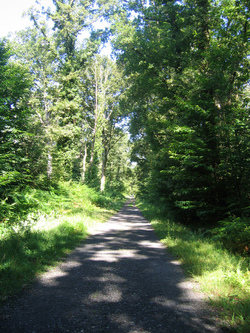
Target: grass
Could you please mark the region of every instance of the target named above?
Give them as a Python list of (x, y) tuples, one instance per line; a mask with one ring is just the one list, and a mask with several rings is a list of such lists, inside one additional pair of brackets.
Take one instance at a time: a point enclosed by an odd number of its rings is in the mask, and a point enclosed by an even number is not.
[(0, 228), (0, 301), (4, 301), (12, 295), (18, 292), (33, 282), (36, 276), (58, 262), (70, 252), (91, 233), (91, 228), (98, 224), (105, 221), (118, 210), (122, 207), (123, 203), (122, 197), (118, 200), (104, 196), (83, 185), (72, 183), (62, 183), (55, 191), (52, 187), (50, 191), (30, 190), (29, 196), (32, 196), (32, 202), (36, 203), (33, 207), (25, 220), (13, 224), (1, 223)]
[(162, 216), (159, 209), (145, 202), (139, 202), (137, 205), (141, 210), (146, 218), (150, 221), (158, 236), (168, 249), (172, 253), (179, 258), (186, 273), (200, 283), (202, 291), (206, 294), (209, 304), (215, 308), (223, 324), (233, 332), (250, 333), (250, 282), (249, 259), (243, 257), (232, 253), (224, 248), (221, 244), (205, 236), (201, 230), (193, 231), (187, 227), (172, 221)]

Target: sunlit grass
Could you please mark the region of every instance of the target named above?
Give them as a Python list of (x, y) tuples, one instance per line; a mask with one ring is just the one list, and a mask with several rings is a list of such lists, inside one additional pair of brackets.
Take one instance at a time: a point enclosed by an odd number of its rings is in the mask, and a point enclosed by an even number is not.
[[(42, 272), (59, 261), (75, 248), (81, 242), (82, 242), (95, 226), (99, 223), (107, 221), (123, 204), (123, 200), (117, 200), (102, 196), (86, 186), (72, 183), (63, 183), (57, 190), (51, 189), (51, 192), (39, 191), (33, 191), (33, 200), (37, 201), (36, 209), (32, 210), (25, 221), (20, 221), (15, 225), (1, 225), (0, 241), (0, 301), (7, 298), (33, 282), (38, 273)], [(102, 207), (98, 207), (96, 201), (99, 201)]]
[(190, 229), (178, 223), (175, 223), (160, 214), (160, 210), (144, 202), (140, 202), (138, 205), (145, 217), (149, 219), (158, 236), (168, 249), (171, 252), (179, 258), (186, 273), (198, 281), (209, 302), (217, 311), (222, 320), (232, 331), (246, 333), (250, 333), (250, 281), (249, 260), (238, 255), (233, 254), (228, 251), (221, 245), (204, 236), (201, 231), (194, 232)]

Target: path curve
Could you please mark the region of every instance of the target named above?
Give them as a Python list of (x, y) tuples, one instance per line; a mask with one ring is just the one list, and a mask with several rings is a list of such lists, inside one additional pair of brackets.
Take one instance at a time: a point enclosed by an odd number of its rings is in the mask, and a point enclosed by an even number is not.
[(132, 207), (129, 200), (122, 209), (107, 222), (98, 226), (98, 229), (57, 267), (44, 274), (32, 288), (14, 302), (7, 304), (1, 308), (0, 332), (10, 333), (98, 333), (165, 333), (176, 332), (180, 333), (219, 332), (202, 298), (202, 294), (195, 290), (195, 283), (186, 279), (178, 261), (174, 260), (157, 238), (150, 224), (136, 207)]

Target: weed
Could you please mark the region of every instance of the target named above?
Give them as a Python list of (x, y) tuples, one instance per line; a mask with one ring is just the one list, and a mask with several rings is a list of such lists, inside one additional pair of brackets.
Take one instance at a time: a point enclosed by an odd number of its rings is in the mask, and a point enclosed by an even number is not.
[(219, 226), (211, 231), (214, 240), (222, 243), (228, 249), (246, 256), (250, 254), (250, 222), (249, 218), (231, 217), (226, 220), (219, 222)]

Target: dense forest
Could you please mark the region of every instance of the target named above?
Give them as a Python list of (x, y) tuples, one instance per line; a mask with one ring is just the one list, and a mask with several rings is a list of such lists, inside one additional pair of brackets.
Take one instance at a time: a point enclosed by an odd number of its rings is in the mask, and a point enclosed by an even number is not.
[[(1, 222), (11, 222), (17, 219), (18, 203), (24, 204), (28, 201), (19, 193), (35, 188), (49, 190), (62, 181), (82, 182), (103, 192), (110, 191), (137, 195), (172, 212), (177, 219), (185, 223), (211, 225), (221, 220), (248, 221), (250, 209), (250, 115), (249, 110), (250, 96), (249, 75), (250, 57), (250, 21), (249, 2), (245, 0), (188, 0), (184, 1), (144, 0), (119, 1), (115, 0), (52, 0), (49, 9), (38, 3), (27, 12), (33, 26), (17, 33), (14, 38), (0, 40), (0, 121), (1, 139), (0, 176)], [(112, 56), (104, 56), (99, 52), (108, 41), (112, 44)]]

